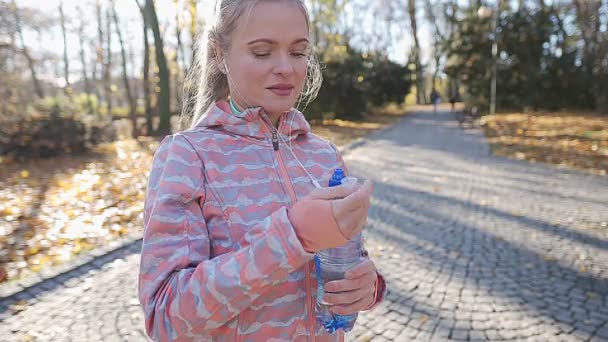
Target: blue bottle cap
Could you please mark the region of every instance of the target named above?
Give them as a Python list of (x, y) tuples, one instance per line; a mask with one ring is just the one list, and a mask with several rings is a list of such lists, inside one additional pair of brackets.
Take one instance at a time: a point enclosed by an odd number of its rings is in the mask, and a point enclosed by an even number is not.
[(336, 168), (334, 172), (331, 178), (330, 178), (328, 186), (331, 187), (336, 186), (341, 184), (341, 180), (346, 177), (345, 176), (343, 169), (339, 168)]

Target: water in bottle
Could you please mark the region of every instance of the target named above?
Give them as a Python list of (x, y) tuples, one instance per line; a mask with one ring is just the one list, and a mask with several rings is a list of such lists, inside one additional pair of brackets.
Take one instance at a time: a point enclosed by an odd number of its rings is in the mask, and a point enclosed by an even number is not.
[[(329, 305), (323, 302), (324, 288), (324, 284), (330, 281), (344, 279), (345, 272), (360, 262), (362, 252), (361, 235), (359, 234), (343, 246), (339, 247), (321, 250), (316, 253), (314, 258), (316, 271), (318, 289), (317, 291), (316, 314), (317, 321), (322, 324), (326, 331), (333, 334), (340, 329), (346, 332), (350, 331), (353, 327), (358, 315), (357, 313), (344, 316), (332, 313), (329, 309)], [(330, 187), (339, 185), (347, 181), (356, 183), (356, 180), (351, 177), (345, 177), (344, 173), (342, 169), (336, 169), (329, 182)]]

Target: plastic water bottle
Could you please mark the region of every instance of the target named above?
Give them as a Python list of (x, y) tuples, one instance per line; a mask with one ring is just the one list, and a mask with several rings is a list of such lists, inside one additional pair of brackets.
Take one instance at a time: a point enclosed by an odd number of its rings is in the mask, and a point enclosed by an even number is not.
[[(323, 302), (324, 288), (325, 283), (335, 280), (342, 280), (346, 271), (360, 262), (362, 252), (361, 237), (361, 233), (354, 237), (354, 238), (344, 245), (339, 247), (321, 250), (316, 253), (314, 257), (318, 287), (317, 291), (316, 314), (317, 321), (324, 327), (326, 331), (332, 334), (341, 329), (346, 332), (350, 331), (353, 327), (358, 315), (357, 313), (345, 316), (335, 314), (331, 312), (327, 303)], [(344, 173), (342, 169), (336, 169), (329, 182), (329, 187), (340, 185), (344, 181), (356, 182), (356, 178), (352, 177), (345, 177)]]

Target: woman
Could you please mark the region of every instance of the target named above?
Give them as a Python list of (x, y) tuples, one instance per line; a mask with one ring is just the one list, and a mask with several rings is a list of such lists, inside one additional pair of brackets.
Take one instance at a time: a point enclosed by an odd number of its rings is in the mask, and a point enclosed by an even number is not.
[[(310, 50), (309, 19), (303, 0), (222, 0), (216, 5), (215, 20), (209, 22), (199, 44), (195, 76), (199, 79), (194, 114), (190, 118), (190, 128), (165, 138), (156, 153), (149, 180), (144, 213), (145, 226), (139, 280), (139, 297), (144, 309), (147, 333), (155, 340), (208, 341), (343, 341), (343, 334), (328, 334), (316, 322), (314, 308), (316, 289), (312, 259), (315, 251), (342, 245), (362, 231), (366, 220), (372, 188), (370, 181), (358, 187), (324, 187), (335, 168), (344, 166), (334, 146), (311, 133), (309, 125), (301, 113), (292, 108), (298, 100), (316, 95), (320, 81), (319, 70)], [(333, 312), (344, 315), (370, 309), (383, 298), (385, 285), (369, 258), (365, 258), (342, 279), (326, 284), (324, 300), (331, 304)]]

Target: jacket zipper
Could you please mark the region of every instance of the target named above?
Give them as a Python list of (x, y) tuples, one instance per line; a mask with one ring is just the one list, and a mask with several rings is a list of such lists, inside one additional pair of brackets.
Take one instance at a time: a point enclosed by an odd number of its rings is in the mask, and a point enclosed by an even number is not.
[[(273, 149), (277, 154), (277, 159), (279, 166), (279, 173), (283, 181), (286, 185), (286, 189), (293, 205), (297, 201), (297, 197), (288, 173), (280, 150), (279, 149), (279, 142), (277, 132), (271, 129)], [(316, 341), (315, 329), (314, 308), (311, 286), (311, 262), (307, 262), (305, 269), (306, 300), (308, 309), (308, 329), (313, 342)], [(282, 120), (281, 120), (279, 124), (279, 130), (283, 122)]]
[(272, 142), (274, 151), (278, 151), (279, 149), (279, 143), (277, 133), (273, 131), (272, 134)]

